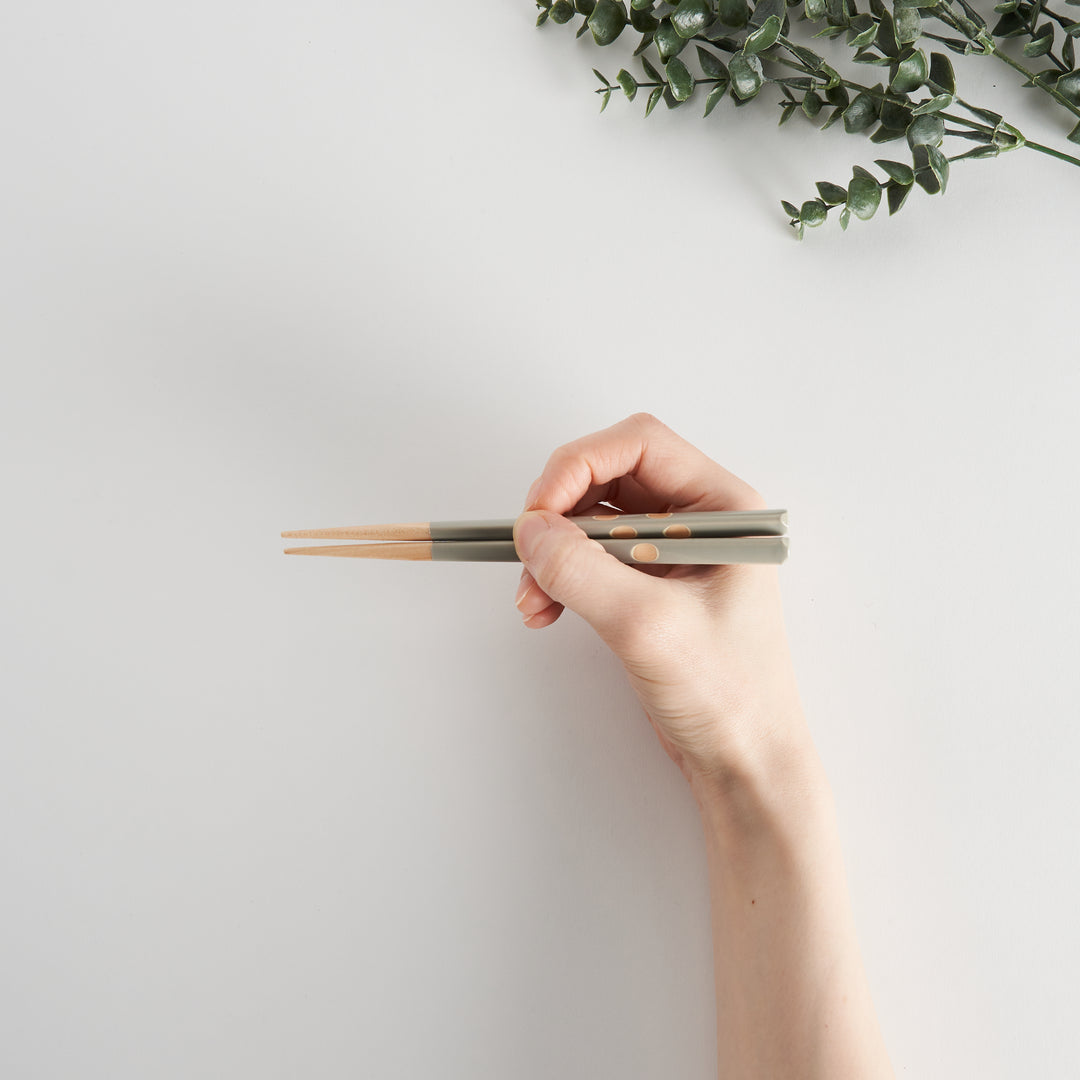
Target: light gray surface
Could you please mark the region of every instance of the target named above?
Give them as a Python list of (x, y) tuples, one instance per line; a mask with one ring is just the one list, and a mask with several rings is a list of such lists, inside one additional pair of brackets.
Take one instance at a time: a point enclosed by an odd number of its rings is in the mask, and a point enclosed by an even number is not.
[[(5, 550), (0, 588), (0, 1076), (23, 1078), (359, 1077), (712, 1077), (712, 981), (704, 852), (692, 800), (604, 649), (574, 616), (541, 633), (524, 630), (512, 603), (518, 568), (284, 559), (278, 532), (301, 523), (513, 515), (554, 445), (646, 408), (789, 510), (799, 539), (783, 573), (790, 631), (809, 718), (836, 791), (858, 925), (877, 1005), (899, 1076), (933, 1080), (1076, 1076), (1078, 735), (1075, 257), (1080, 208), (1067, 167), (1029, 153), (957, 167), (945, 199), (915, 196), (900, 216), (792, 241), (775, 208), (881, 153), (839, 132), (763, 123), (753, 109), (654, 113), (616, 101), (599, 117), (590, 68), (620, 65), (561, 27), (536, 32), (529, 4), (504, 0), (469, 7), (340, 4), (26, 5), (7, 11), (0, 50), (4, 145), (0, 432)], [(986, 70), (982, 104), (1015, 100), (1008, 75)], [(1034, 138), (1053, 126), (1030, 98), (1016, 120)]]

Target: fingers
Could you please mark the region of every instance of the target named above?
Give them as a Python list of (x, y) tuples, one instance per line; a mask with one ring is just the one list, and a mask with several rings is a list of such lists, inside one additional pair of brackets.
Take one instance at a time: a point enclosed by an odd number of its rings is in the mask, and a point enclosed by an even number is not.
[(649, 414), (639, 413), (603, 430), (564, 445), (554, 452), (530, 494), (529, 508), (550, 510), (559, 514), (568, 514), (577, 506), (600, 501), (611, 502), (628, 512), (680, 510), (745, 510), (766, 508), (765, 502), (751, 486), (715, 462)]
[(662, 598), (662, 582), (621, 563), (605, 551), (602, 546), (558, 513), (539, 511), (523, 514), (515, 523), (514, 538), (519, 556), (532, 580), (519, 594), (518, 604), (529, 626), (547, 625), (556, 619), (564, 606), (584, 617), (617, 652), (620, 641), (634, 626), (635, 617)]

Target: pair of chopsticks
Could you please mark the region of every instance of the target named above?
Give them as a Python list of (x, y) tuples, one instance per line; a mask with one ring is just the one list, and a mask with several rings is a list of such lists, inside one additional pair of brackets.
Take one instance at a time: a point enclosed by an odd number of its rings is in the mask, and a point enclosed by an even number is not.
[[(632, 564), (670, 564), (703, 565), (750, 563), (783, 563), (788, 551), (787, 514), (785, 510), (645, 514), (604, 514), (568, 518), (621, 562)], [(291, 531), (280, 534), (284, 538), (369, 541), (365, 543), (289, 548), (285, 554), (424, 561), (520, 562), (513, 541), (514, 519), (408, 523)]]

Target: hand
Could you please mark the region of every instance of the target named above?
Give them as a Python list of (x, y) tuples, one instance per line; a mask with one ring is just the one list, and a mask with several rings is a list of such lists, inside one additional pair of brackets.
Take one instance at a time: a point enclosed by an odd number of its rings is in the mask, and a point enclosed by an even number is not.
[(563, 516), (611, 512), (640, 513), (767, 509), (767, 504), (753, 488), (714, 462), (649, 414), (637, 414), (611, 427), (557, 448), (528, 494), (525, 511), (515, 524), (514, 539), (524, 569), (516, 601), (527, 627), (540, 628), (553, 624), (567, 607), (588, 621), (623, 663), (633, 687), (664, 748), (693, 786), (700, 779), (714, 779), (780, 745), (808, 743), (783, 624), (776, 565), (638, 567), (622, 564)]

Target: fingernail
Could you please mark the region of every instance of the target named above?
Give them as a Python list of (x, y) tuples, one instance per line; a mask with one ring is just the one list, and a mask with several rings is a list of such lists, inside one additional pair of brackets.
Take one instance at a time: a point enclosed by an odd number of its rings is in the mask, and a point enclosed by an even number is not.
[(519, 519), (514, 532), (515, 543), (520, 556), (524, 561), (532, 558), (543, 535), (551, 528), (543, 515), (537, 512), (530, 512), (522, 515)]
[(515, 606), (520, 607), (523, 600), (531, 588), (533, 583), (532, 577), (525, 571), (522, 575), (521, 580), (515, 598)]
[(523, 509), (529, 510), (541, 486), (542, 477), (538, 477), (533, 483), (528, 492), (526, 498)]

